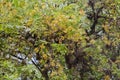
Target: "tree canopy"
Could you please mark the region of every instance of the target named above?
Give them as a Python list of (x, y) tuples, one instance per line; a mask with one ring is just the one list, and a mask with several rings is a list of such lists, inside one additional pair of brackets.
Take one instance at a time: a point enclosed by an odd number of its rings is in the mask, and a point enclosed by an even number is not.
[(0, 80), (119, 80), (120, 78), (120, 0), (0, 0)]

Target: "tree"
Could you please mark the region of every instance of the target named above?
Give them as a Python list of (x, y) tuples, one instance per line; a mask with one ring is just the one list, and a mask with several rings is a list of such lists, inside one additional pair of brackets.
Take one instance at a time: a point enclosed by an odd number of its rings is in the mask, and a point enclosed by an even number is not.
[(118, 0), (60, 0), (28, 0), (1, 0), (0, 3), (0, 78), (3, 80), (22, 80), (69, 80), (74, 80), (72, 79), (79, 80), (97, 80), (102, 79), (107, 80), (114, 79), (116, 80), (120, 79), (119, 68), (120, 62), (119, 58), (120, 50), (119, 51), (120, 45), (120, 21), (119, 17), (120, 13), (119, 8), (120, 1)]

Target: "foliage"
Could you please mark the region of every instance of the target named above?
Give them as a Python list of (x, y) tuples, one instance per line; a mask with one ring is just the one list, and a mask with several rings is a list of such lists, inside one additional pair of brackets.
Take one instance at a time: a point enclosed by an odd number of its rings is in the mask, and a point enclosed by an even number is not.
[(120, 20), (120, 0), (58, 0), (4, 0), (0, 0), (0, 76), (1, 80), (98, 80), (102, 79), (107, 80), (119, 80), (120, 78)]

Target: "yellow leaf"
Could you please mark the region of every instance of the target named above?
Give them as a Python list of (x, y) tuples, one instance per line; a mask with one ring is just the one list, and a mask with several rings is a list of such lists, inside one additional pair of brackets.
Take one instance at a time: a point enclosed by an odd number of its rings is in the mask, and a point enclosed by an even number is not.
[(57, 70), (58, 74), (59, 74), (63, 72), (63, 67), (61, 66), (59, 66), (58, 71)]
[(8, 9), (9, 8), (13, 5), (9, 2), (7, 4)]
[(107, 32), (108, 34), (109, 30), (108, 25), (103, 25), (102, 27), (104, 28), (105, 32)]
[(106, 75), (104, 80), (110, 80), (110, 76), (108, 75)]
[(45, 48), (44, 44), (40, 45), (40, 47), (41, 49)]
[(37, 11), (33, 10), (30, 12), (30, 16), (34, 15), (36, 12)]
[(44, 67), (47, 68), (48, 68), (48, 64), (45, 64)]
[(120, 63), (120, 60), (116, 60), (115, 63)]
[(96, 43), (95, 42), (95, 40), (93, 39), (89, 42), (92, 44)]
[(65, 39), (64, 36), (61, 36), (61, 40), (64, 40)]
[(58, 73), (56, 71), (52, 71), (52, 73), (50, 75), (51, 77), (56, 75)]
[(42, 5), (42, 9), (43, 9), (47, 6), (46, 5), (44, 2)]
[(17, 10), (15, 9), (13, 9), (11, 13), (13, 14), (11, 15), (16, 15), (17, 14)]
[(42, 56), (44, 60), (45, 59), (46, 61), (47, 57), (47, 56), (44, 52)]
[(37, 53), (40, 51), (38, 50), (40, 49), (36, 48), (33, 50)]
[(104, 36), (103, 39), (104, 43), (108, 45), (112, 44), (111, 43), (109, 39), (108, 41), (108, 38)]
[(35, 6), (34, 9), (37, 11), (39, 11), (39, 7)]
[(33, 21), (32, 19), (31, 19), (27, 21), (26, 26), (28, 27), (32, 25)]
[(53, 61), (49, 64), (53, 67), (55, 66), (55, 63)]
[(83, 9), (82, 9), (78, 12), (82, 15), (86, 14), (85, 13)]

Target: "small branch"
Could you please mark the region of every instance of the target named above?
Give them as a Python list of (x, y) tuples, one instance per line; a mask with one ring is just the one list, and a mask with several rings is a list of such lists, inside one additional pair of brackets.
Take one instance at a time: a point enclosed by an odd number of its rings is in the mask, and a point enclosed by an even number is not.
[(40, 72), (43, 76), (45, 79), (45, 80), (49, 80), (48, 74), (47, 76), (45, 72), (47, 71), (42, 71), (39, 67), (34, 60), (31, 59), (32, 62), (35, 66)]
[(40, 72), (41, 73), (42, 73), (41, 69), (40, 69), (36, 63), (35, 64), (34, 60), (31, 59), (32, 62), (35, 66)]
[(104, 7), (105, 6), (103, 6), (99, 8), (96, 14), (98, 15), (96, 16), (98, 16), (100, 12), (101, 12)]
[(24, 60), (24, 59), (12, 54), (9, 54), (12, 56), (20, 60)]

